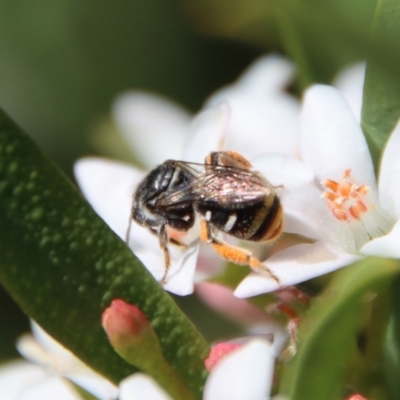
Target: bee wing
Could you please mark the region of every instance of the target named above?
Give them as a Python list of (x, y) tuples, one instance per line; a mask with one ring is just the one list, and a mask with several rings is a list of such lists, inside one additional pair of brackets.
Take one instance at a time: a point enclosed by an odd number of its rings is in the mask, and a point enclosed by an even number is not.
[(198, 200), (198, 194), (194, 192), (190, 183), (188, 185), (166, 192), (159, 196), (157, 200), (157, 208), (163, 208), (165, 209), (194, 202)]
[(204, 164), (193, 163), (189, 162), (181, 161), (176, 161), (176, 167), (179, 168), (185, 172), (185, 177), (188, 179), (182, 184), (180, 184), (165, 192), (159, 195), (158, 199), (156, 204), (159, 209), (165, 209), (172, 208), (176, 206), (192, 203), (197, 200), (198, 196), (193, 190), (193, 182), (198, 179), (199, 176), (204, 174)]
[(209, 166), (202, 164), (190, 163), (181, 161), (177, 164), (193, 178), (185, 184), (164, 193), (157, 199), (157, 207), (162, 208), (168, 208), (189, 203), (214, 204), (218, 204), (229, 208), (236, 205), (245, 203), (249, 204), (258, 202), (273, 192), (273, 188), (259, 173), (249, 170), (225, 165)]
[(213, 171), (208, 171), (202, 176), (197, 177), (192, 183), (192, 190), (199, 195), (198, 202), (203, 204), (216, 203), (223, 205), (228, 208), (239, 204), (248, 204), (255, 203), (263, 199), (267, 196), (273, 193), (273, 188), (259, 173), (249, 170), (241, 169), (233, 167), (221, 166), (216, 166)]

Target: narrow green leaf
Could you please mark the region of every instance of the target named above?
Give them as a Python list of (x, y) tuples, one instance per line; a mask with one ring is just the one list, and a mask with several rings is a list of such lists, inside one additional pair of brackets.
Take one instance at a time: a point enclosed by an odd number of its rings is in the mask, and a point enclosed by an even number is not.
[(388, 318), (388, 288), (394, 277), (400, 273), (400, 265), (394, 260), (370, 258), (337, 272), (332, 281), (321, 296), (316, 300), (308, 313), (301, 322), (299, 332), (298, 352), (290, 362), (284, 365), (280, 392), (285, 394), (292, 400), (343, 399), (347, 387), (352, 387), (359, 391), (366, 390), (382, 390), (382, 364), (383, 338), (386, 331)]
[(400, 399), (400, 387), (399, 383), (400, 369), (400, 280), (399, 278), (394, 281), (390, 291), (392, 299), (392, 313), (387, 335), (387, 340), (385, 344), (385, 374), (392, 400), (393, 399)]
[(34, 319), (48, 332), (93, 368), (117, 383), (123, 378), (134, 372), (134, 368), (121, 359), (110, 345), (100, 323), (101, 314), (114, 298), (120, 298), (139, 307), (150, 321), (160, 340), (164, 355), (183, 383), (196, 397), (200, 396), (205, 377), (203, 360), (208, 351), (207, 344), (170, 298), (125, 245), (94, 212), (62, 174), (43, 156), (31, 139), (18, 128), (5, 114), (0, 112), (0, 281), (30, 317)]
[[(383, 52), (377, 51), (371, 53), (367, 65), (363, 96), (362, 119), (362, 126), (368, 142), (376, 170), (378, 172), (380, 157), (389, 136), (396, 124), (400, 116), (400, 80), (397, 75), (400, 68), (400, 60), (398, 50), (400, 35), (400, 4), (398, 0), (379, 0), (376, 10), (371, 45), (377, 49), (382, 48)], [(389, 57), (390, 50), (398, 57)]]

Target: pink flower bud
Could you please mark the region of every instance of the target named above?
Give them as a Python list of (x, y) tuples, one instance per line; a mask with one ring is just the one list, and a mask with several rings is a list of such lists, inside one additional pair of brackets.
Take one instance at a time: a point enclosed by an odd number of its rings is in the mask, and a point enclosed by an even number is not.
[(102, 314), (102, 325), (108, 337), (111, 344), (119, 355), (132, 365), (142, 367), (151, 354), (153, 356), (161, 356), (161, 347), (157, 336), (145, 315), (141, 311), (138, 307), (127, 303), (120, 299), (115, 299), (111, 304)]
[(162, 387), (168, 391), (172, 398), (187, 399), (194, 398), (188, 390), (183, 384), (167, 360), (163, 356), (162, 349), (157, 335), (147, 318), (137, 306), (126, 303), (124, 300), (116, 299), (111, 304), (102, 314), (102, 325), (108, 337), (111, 344), (115, 350), (126, 362), (137, 367), (147, 374), (153, 377)]
[(366, 400), (368, 399), (360, 394), (354, 394), (350, 396), (345, 399), (346, 400)]
[(226, 356), (226, 355), (239, 348), (243, 346), (242, 345), (235, 343), (223, 342), (216, 345), (212, 348), (208, 357), (205, 361), (205, 366), (208, 371), (211, 371), (220, 360)]
[(120, 299), (117, 299), (112, 301), (111, 305), (102, 313), (102, 325), (105, 330), (110, 341), (116, 348), (118, 344), (122, 344), (126, 341), (132, 341), (132, 339), (137, 338), (146, 333), (152, 329), (145, 315), (141, 312), (139, 308), (134, 305), (129, 304)]

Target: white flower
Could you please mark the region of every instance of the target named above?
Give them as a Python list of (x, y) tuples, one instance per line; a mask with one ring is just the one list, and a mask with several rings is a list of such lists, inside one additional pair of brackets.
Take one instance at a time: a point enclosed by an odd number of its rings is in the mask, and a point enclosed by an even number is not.
[[(81, 396), (76, 392), (71, 382), (84, 389), (100, 400), (110, 400), (118, 398), (122, 400), (154, 400), (166, 400), (171, 399), (158, 384), (150, 377), (144, 374), (138, 373), (123, 380), (118, 389), (103, 378), (91, 370), (35, 324), (32, 325), (35, 338), (30, 335), (23, 336), (18, 344), (19, 351), (30, 361), (17, 361), (8, 363), (0, 368), (0, 384), (1, 398), (9, 400), (53, 400), (55, 392), (59, 400), (80, 400)], [(238, 349), (225, 356), (212, 370), (205, 386), (203, 399), (207, 400), (240, 399), (248, 398), (255, 399), (266, 399), (269, 395), (273, 378), (275, 357), (279, 354), (285, 338), (281, 333), (273, 330), (275, 339), (272, 345), (267, 341), (262, 339), (252, 339)]]
[(283, 89), (290, 83), (294, 73), (293, 65), (278, 56), (271, 56), (261, 58), (252, 64), (239, 80), (232, 85), (218, 91), (206, 102), (205, 107), (215, 106), (222, 102), (228, 102), (231, 108), (231, 118), (228, 124), (226, 142), (224, 148), (238, 152), (248, 159), (252, 159), (261, 154), (269, 152), (277, 152), (294, 156), (298, 156), (298, 141), (299, 103), (297, 99), (287, 94)]
[[(210, 150), (215, 150), (223, 146), (227, 149), (238, 152), (250, 159), (267, 152), (280, 152), (295, 156), (298, 152), (298, 141), (297, 136), (299, 113), (299, 102), (283, 90), (290, 84), (294, 74), (293, 65), (281, 57), (274, 55), (263, 57), (255, 61), (235, 83), (218, 91), (207, 100), (203, 108), (205, 110), (223, 103), (228, 103), (231, 110), (231, 118), (220, 121), (224, 125), (224, 134), (219, 136), (220, 132), (214, 129), (215, 134), (214, 141), (208, 145), (193, 138), (203, 134), (196, 127), (199, 121), (194, 124), (189, 113), (175, 103), (159, 96), (137, 91), (128, 92), (118, 97), (113, 106), (114, 118), (127, 143), (131, 145), (133, 153), (138, 157), (146, 168), (151, 169), (168, 159), (181, 159), (185, 156), (188, 161), (202, 162)], [(207, 140), (211, 140), (214, 136), (208, 133)]]
[(63, 381), (57, 377), (51, 376), (41, 367), (27, 361), (19, 360), (3, 364), (0, 368), (0, 386), (1, 398), (7, 400), (32, 400), (36, 399), (45, 400), (54, 400), (54, 393), (58, 394), (57, 398), (61, 400), (79, 400), (81, 399), (70, 384), (66, 381)]
[[(400, 168), (400, 125), (396, 127), (389, 140), (383, 155), (379, 178), (379, 188), (376, 182), (370, 154), (362, 130), (346, 102), (337, 90), (329, 86), (317, 85), (306, 91), (301, 119), (300, 140), (301, 162), (282, 155), (256, 160), (253, 164), (275, 184), (283, 184), (282, 199), (285, 210), (285, 231), (298, 234), (312, 239), (314, 243), (306, 243), (288, 248), (268, 259), (265, 264), (280, 278), (283, 285), (291, 285), (321, 275), (350, 264), (366, 255), (400, 258), (400, 191), (397, 179)], [(246, 297), (277, 289), (277, 284), (273, 280), (252, 274), (240, 284), (235, 293), (238, 297)]]
[[(169, 400), (169, 396), (151, 377), (141, 373), (134, 374), (121, 382), (118, 389), (86, 366), (62, 346), (48, 335), (35, 324), (33, 324), (35, 339), (27, 335), (20, 340), (18, 346), (20, 351), (29, 361), (18, 361), (10, 362), (0, 367), (0, 384), (1, 398), (7, 400), (53, 400), (56, 392), (58, 400), (78, 400), (82, 398), (70, 382), (72, 382), (87, 391), (100, 400), (110, 400), (118, 398), (122, 400)], [(275, 357), (279, 354), (283, 342), (278, 336), (272, 345), (267, 341), (262, 339), (252, 339), (238, 349), (223, 357), (210, 373), (205, 386), (203, 400), (241, 399), (250, 398), (256, 400), (269, 398), (273, 378)]]
[(32, 323), (33, 336), (29, 334), (20, 338), (17, 344), (18, 351), (29, 361), (17, 361), (6, 364), (0, 368), (0, 391), (2, 399), (14, 400), (54, 399), (54, 393), (57, 393), (57, 399), (64, 400), (77, 400), (81, 399), (71, 382), (85, 390), (101, 400), (108, 400), (117, 399), (118, 389), (107, 380), (92, 370), (78, 359), (70, 352), (52, 338), (36, 324)]
[[(297, 130), (299, 107), (295, 99), (282, 90), (292, 77), (293, 69), (288, 62), (277, 56), (269, 56), (259, 60), (234, 84), (222, 90), (209, 100), (205, 110), (201, 112), (189, 122), (188, 113), (167, 100), (152, 95), (136, 92), (124, 94), (115, 103), (114, 116), (128, 142), (132, 145), (143, 163), (149, 168), (153, 168), (167, 159), (177, 159), (202, 163), (210, 151), (223, 149), (236, 150), (246, 157), (251, 157), (271, 151), (284, 151), (292, 156), (298, 153)], [(85, 158), (75, 164), (75, 175), (83, 193), (95, 210), (118, 235), (124, 239), (127, 229), (132, 201), (132, 194), (138, 182), (144, 177), (144, 173), (125, 164), (98, 158)], [(177, 294), (184, 295), (193, 293), (193, 282), (199, 248), (196, 230), (186, 237), (185, 243), (190, 244), (185, 252), (175, 246), (169, 246), (172, 262), (166, 281), (163, 285), (165, 289)], [(157, 237), (144, 228), (133, 223), (129, 244), (135, 253), (156, 279), (160, 281), (164, 275), (165, 267)], [(204, 280), (204, 274), (198, 278)], [(218, 266), (218, 261), (212, 264)]]
[(333, 82), (333, 86), (337, 88), (344, 97), (348, 103), (357, 121), (360, 122), (361, 120), (362, 98), (362, 94), (365, 76), (365, 72), (366, 66), (365, 62), (361, 62), (352, 65), (341, 71)]
[[(271, 389), (274, 370), (274, 358), (271, 354), (268, 342), (258, 339), (254, 339), (239, 349), (232, 352), (222, 359), (212, 370), (206, 382), (203, 397), (204, 400), (240, 400), (246, 399), (259, 400), (264, 400), (269, 398)], [(120, 389), (120, 400), (169, 400), (170, 398), (157, 384), (153, 379), (143, 374), (134, 374), (121, 382)]]
[(182, 154), (185, 140), (192, 116), (182, 107), (177, 104), (158, 95), (154, 95), (146, 92), (134, 91), (136, 92), (127, 92), (119, 96), (114, 103), (112, 111), (114, 119), (119, 129), (127, 143), (132, 149), (132, 153), (136, 155), (144, 166), (151, 169), (165, 161), (168, 158), (175, 159), (179, 159)]

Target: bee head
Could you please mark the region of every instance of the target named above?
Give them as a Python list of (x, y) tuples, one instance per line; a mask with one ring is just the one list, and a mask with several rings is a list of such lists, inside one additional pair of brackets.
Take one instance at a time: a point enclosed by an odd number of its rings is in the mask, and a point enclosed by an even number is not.
[(138, 184), (133, 197), (132, 214), (132, 218), (142, 225), (149, 226), (159, 226), (163, 219), (157, 211), (156, 206), (158, 197), (168, 189), (175, 169), (174, 163), (172, 160), (168, 160), (148, 173), (142, 181)]

